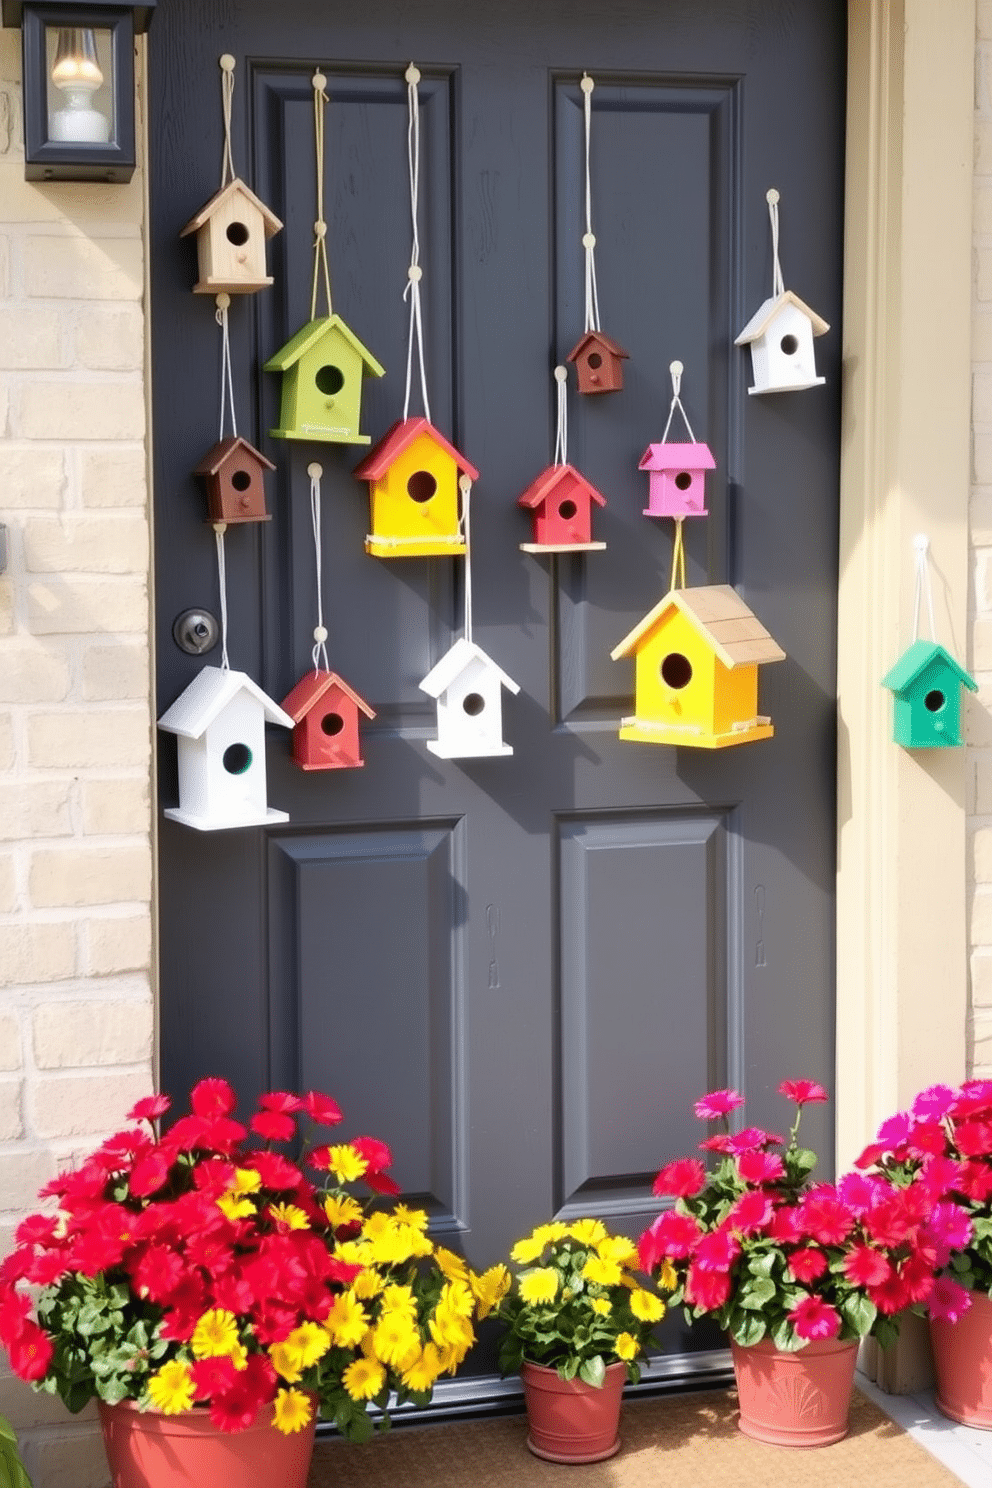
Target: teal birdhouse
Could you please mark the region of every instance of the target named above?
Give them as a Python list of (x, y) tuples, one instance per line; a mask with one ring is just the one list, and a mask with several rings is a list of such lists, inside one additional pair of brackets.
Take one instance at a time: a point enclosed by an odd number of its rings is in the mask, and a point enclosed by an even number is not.
[(961, 686), (977, 693), (978, 685), (946, 650), (936, 642), (916, 639), (882, 680), (894, 695), (894, 741), (905, 748), (957, 747), (962, 744), (961, 719)]
[(280, 427), (271, 431), (272, 437), (351, 444), (371, 444), (371, 438), (359, 433), (363, 380), (366, 375), (383, 376), (385, 370), (336, 313), (310, 322), (265, 363), (265, 370), (283, 374)]

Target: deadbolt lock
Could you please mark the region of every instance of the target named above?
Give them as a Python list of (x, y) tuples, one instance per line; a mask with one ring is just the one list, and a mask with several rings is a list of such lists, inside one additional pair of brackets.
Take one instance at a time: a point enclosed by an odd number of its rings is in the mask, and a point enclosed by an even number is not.
[(183, 612), (173, 621), (172, 632), (173, 638), (178, 647), (186, 653), (194, 656), (203, 654), (209, 651), (217, 644), (219, 637), (219, 626), (217, 620), (209, 611), (193, 608)]

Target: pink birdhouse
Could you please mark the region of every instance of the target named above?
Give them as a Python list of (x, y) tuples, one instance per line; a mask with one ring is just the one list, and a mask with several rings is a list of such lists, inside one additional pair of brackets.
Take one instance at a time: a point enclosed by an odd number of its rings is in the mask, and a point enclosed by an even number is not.
[(283, 710), (293, 721), (293, 755), (295, 761), (304, 771), (362, 767), (365, 763), (361, 756), (359, 733), (359, 711), (372, 720), (375, 711), (336, 674), (320, 669), (309, 672), (283, 701)]
[(533, 543), (521, 543), (521, 549), (528, 552), (547, 552), (606, 549), (605, 542), (592, 541), (592, 503), (604, 507), (607, 501), (572, 465), (565, 464), (547, 467), (518, 499), (518, 505), (531, 511), (533, 527)]
[(638, 469), (648, 471), (650, 476), (649, 504), (643, 514), (655, 517), (681, 518), (706, 516), (705, 495), (705, 472), (716, 468), (715, 460), (706, 443), (663, 443), (650, 445), (639, 463)]

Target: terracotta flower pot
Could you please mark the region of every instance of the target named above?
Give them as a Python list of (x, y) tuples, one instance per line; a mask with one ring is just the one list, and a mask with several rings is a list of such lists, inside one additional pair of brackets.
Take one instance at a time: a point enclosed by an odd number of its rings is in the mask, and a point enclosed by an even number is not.
[(262, 1484), (278, 1484), (280, 1488), (305, 1488), (315, 1437), (315, 1419), (299, 1433), (283, 1434), (272, 1425), (271, 1407), (260, 1412), (253, 1425), (241, 1432), (221, 1432), (213, 1425), (205, 1408), (196, 1408), (180, 1415), (165, 1415), (156, 1411), (141, 1412), (131, 1400), (112, 1407), (100, 1401), (99, 1410), (113, 1488), (229, 1488), (258, 1488)]
[(768, 1340), (747, 1348), (730, 1340), (739, 1397), (739, 1430), (748, 1436), (765, 1443), (798, 1447), (825, 1446), (846, 1437), (858, 1341), (814, 1340), (795, 1352), (781, 1352)]
[(992, 1302), (985, 1293), (971, 1292), (972, 1304), (956, 1323), (930, 1318), (930, 1333), (937, 1379), (936, 1403), (940, 1411), (951, 1419), (971, 1426), (992, 1429)]
[(578, 1464), (596, 1462), (613, 1456), (621, 1447), (618, 1432), (621, 1401), (626, 1375), (624, 1363), (616, 1362), (608, 1366), (602, 1388), (593, 1387), (578, 1378), (568, 1381), (561, 1380), (556, 1370), (524, 1361), (521, 1367), (529, 1425), (527, 1446), (534, 1455), (553, 1462)]

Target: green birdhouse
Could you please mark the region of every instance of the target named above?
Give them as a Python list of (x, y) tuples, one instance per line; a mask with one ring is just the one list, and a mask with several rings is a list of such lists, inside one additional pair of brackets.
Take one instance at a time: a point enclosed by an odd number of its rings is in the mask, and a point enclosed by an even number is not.
[(905, 748), (955, 747), (962, 745), (961, 722), (961, 686), (977, 693), (978, 685), (944, 648), (935, 642), (918, 639), (906, 651), (883, 679), (883, 684), (894, 693), (894, 741)]
[(283, 374), (280, 427), (271, 431), (272, 437), (352, 444), (371, 444), (371, 439), (359, 432), (363, 378), (367, 375), (384, 376), (384, 369), (336, 313), (310, 322), (265, 363), (265, 370)]

